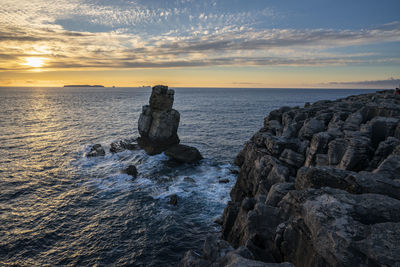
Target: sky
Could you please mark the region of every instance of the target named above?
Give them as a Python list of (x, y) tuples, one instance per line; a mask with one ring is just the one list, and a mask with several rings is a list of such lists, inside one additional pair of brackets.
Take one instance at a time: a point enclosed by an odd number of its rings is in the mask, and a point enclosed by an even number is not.
[(394, 0), (231, 0), (4, 0), (0, 0), (0, 86), (62, 86), (66, 84), (102, 84), (106, 86), (135, 86), (165, 84), (173, 87), (314, 88), (393, 88), (400, 85), (400, 0)]

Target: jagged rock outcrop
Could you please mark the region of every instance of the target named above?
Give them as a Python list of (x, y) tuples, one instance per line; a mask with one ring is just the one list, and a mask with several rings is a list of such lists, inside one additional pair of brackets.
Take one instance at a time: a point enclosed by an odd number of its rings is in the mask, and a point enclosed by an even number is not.
[(121, 140), (113, 142), (110, 145), (110, 152), (112, 153), (116, 153), (121, 152), (127, 150), (136, 150), (140, 149), (140, 146), (136, 143), (136, 139), (123, 139), (125, 140)]
[[(242, 262), (244, 266), (265, 266), (256, 264), (289, 262), (298, 267), (305, 266), (400, 266), (400, 98), (388, 90), (370, 94), (352, 96), (334, 101), (320, 101), (302, 108), (291, 108), (285, 107), (271, 112), (264, 122), (264, 127), (256, 133), (237, 156), (234, 162), (240, 167), (237, 181), (231, 192), (231, 199), (224, 211), (221, 238), (232, 246), (232, 251), (214, 259), (209, 259), (203, 255), (190, 254), (192, 260), (197, 259), (207, 266), (230, 266), (226, 256), (239, 249), (248, 251), (251, 256), (233, 260)], [(215, 245), (213, 250), (218, 251), (219, 247)], [(255, 262), (247, 264), (247, 259)], [(190, 266), (202, 266), (195, 263)]]
[(180, 140), (177, 134), (180, 118), (179, 112), (172, 108), (174, 99), (174, 90), (170, 89), (166, 86), (159, 85), (153, 87), (151, 97), (148, 105), (143, 106), (142, 112), (139, 119), (138, 126), (140, 137), (138, 140), (139, 144), (148, 154), (152, 155), (160, 153), (172, 145), (179, 144)]
[(152, 91), (148, 105), (144, 105), (138, 123), (138, 128), (140, 136), (138, 140), (139, 145), (145, 150), (147, 154), (152, 155), (158, 154), (165, 151), (166, 155), (175, 160), (180, 162), (193, 163), (197, 162), (203, 158), (199, 151), (196, 148), (185, 145), (181, 145), (177, 132), (180, 119), (180, 114), (177, 110), (173, 109), (174, 95), (174, 90), (168, 88), (168, 86), (159, 85), (152, 87)]
[(88, 157), (94, 157), (103, 156), (105, 155), (105, 151), (103, 147), (102, 148), (101, 144), (93, 144), (95, 145), (91, 146), (90, 151), (85, 155)]

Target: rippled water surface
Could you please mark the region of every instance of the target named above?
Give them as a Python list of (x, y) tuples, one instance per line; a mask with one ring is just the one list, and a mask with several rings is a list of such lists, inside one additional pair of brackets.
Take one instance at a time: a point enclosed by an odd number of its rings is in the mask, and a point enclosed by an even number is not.
[[(183, 143), (195, 146), (201, 151), (205, 159), (195, 166), (174, 164), (164, 154), (149, 157), (142, 151), (126, 151), (114, 154), (109, 153), (109, 144), (114, 141), (137, 136), (137, 121), (143, 104), (147, 104), (150, 93), (149, 88), (0, 88), (0, 265), (100, 265), (175, 266), (188, 248), (198, 250), (208, 233), (219, 231), (213, 220), (222, 214), (224, 206), (229, 199), (229, 192), (236, 178), (230, 171), (234, 157), (248, 138), (262, 126), (263, 119), (270, 111), (283, 105), (293, 106), (324, 99), (333, 99), (368, 91), (362, 90), (313, 90), (176, 88), (174, 108), (181, 112), (181, 121), (178, 133)], [(90, 144), (101, 143), (107, 150), (107, 156), (89, 159), (84, 157)], [(135, 164), (140, 172), (137, 180), (120, 172), (130, 164)], [(167, 205), (171, 194), (178, 194), (178, 206)], [(231, 181), (227, 184), (217, 183), (220, 178), (227, 178)]]

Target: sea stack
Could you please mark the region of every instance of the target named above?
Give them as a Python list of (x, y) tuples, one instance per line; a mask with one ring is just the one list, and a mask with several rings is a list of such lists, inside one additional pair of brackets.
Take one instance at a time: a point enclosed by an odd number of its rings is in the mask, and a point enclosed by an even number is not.
[(144, 105), (139, 120), (138, 125), (138, 129), (141, 136), (138, 140), (139, 145), (145, 150), (147, 154), (152, 155), (158, 154), (165, 151), (165, 154), (176, 161), (188, 163), (195, 163), (203, 158), (200, 153), (196, 148), (179, 144), (180, 140), (177, 133), (180, 119), (180, 114), (177, 110), (173, 109), (174, 95), (174, 90), (168, 88), (168, 86), (159, 85), (152, 87), (152, 93), (150, 98), (149, 105)]
[(144, 105), (139, 119), (138, 126), (140, 137), (138, 140), (139, 144), (149, 155), (153, 155), (161, 153), (169, 147), (180, 143), (177, 133), (180, 119), (180, 114), (177, 110), (173, 109), (174, 95), (174, 90), (168, 88), (168, 86), (158, 85), (152, 88), (152, 93), (150, 98), (149, 105)]

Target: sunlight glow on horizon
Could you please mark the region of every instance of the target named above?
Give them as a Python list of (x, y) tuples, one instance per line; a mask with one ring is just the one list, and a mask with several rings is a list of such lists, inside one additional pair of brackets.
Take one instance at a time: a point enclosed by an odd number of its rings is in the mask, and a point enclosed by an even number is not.
[(360, 5), (346, 0), (329, 1), (322, 6), (314, 1), (270, 1), (256, 0), (249, 3), (227, 0), (207, 0), (196, 2), (192, 0), (179, 1), (145, 0), (119, 1), (59, 0), (55, 1), (37, 0), (32, 4), (27, 0), (2, 0), (0, 12), (0, 86), (62, 86), (66, 84), (102, 84), (106, 86), (138, 86), (163, 83), (173, 86), (206, 87), (318, 88), (322, 87), (391, 88), (400, 81), (400, 20), (397, 12), (400, 8), (399, 0), (385, 0), (385, 4), (369, 0)]

